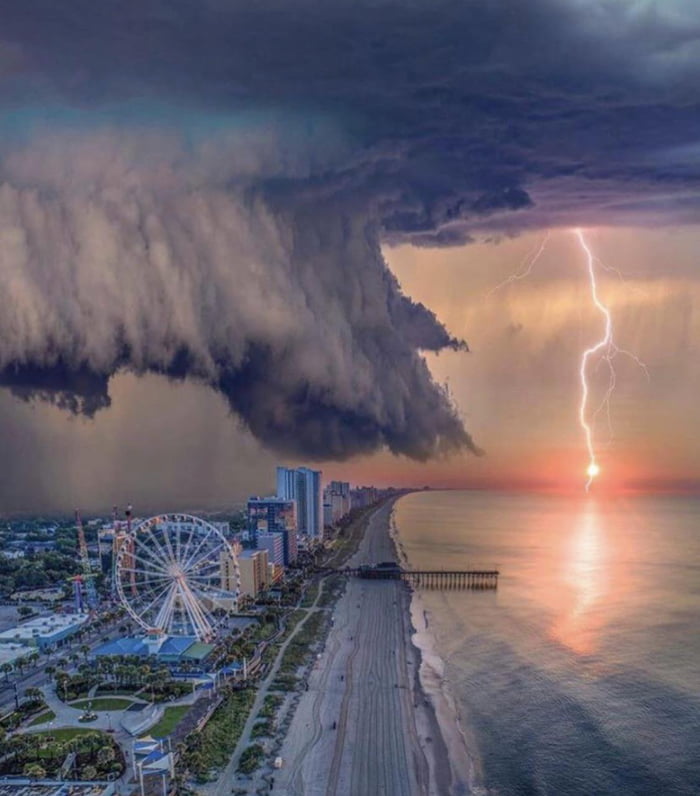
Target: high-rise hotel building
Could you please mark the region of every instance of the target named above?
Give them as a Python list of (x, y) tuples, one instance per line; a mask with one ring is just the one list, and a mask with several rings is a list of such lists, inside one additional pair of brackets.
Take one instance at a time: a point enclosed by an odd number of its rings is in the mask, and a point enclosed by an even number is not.
[(321, 495), (321, 472), (304, 467), (296, 468), (289, 468), (278, 466), (277, 471), (277, 497), (289, 500), (294, 500), (296, 504), (297, 526), (298, 533), (307, 535), (311, 537), (320, 537), (323, 523)]

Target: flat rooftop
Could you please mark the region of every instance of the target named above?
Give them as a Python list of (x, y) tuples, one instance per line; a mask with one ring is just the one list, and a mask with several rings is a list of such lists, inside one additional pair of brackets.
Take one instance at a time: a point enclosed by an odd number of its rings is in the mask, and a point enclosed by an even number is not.
[(25, 645), (10, 642), (12, 643), (0, 643), (0, 665), (7, 663), (11, 663), (17, 659), (28, 654), (29, 651)]
[(106, 784), (46, 782), (34, 782), (22, 779), (0, 779), (0, 796), (108, 796), (114, 793), (114, 785)]
[(52, 614), (52, 615), (36, 617), (28, 621), (0, 633), (0, 643), (17, 640), (30, 640), (37, 637), (51, 636), (64, 630), (83, 624), (88, 618), (88, 614)]

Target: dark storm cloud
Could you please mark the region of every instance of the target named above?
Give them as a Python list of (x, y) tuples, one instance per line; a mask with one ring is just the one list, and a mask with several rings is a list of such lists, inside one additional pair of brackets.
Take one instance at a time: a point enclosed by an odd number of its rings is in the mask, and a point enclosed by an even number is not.
[(572, 2), (341, 1), (129, 0), (118, 2), (0, 2), (0, 99), (4, 107), (0, 156), (0, 265), (4, 304), (0, 319), (0, 380), (24, 397), (36, 395), (88, 414), (108, 403), (108, 379), (119, 369), (195, 378), (223, 392), (235, 412), (266, 445), (298, 455), (337, 458), (382, 447), (418, 458), (473, 445), (447, 395), (432, 380), (419, 351), (461, 348), (428, 309), (403, 295), (380, 254), (382, 242), (435, 246), (460, 244), (476, 236), (548, 225), (695, 220), (699, 207), (699, 27), (692, 3)]

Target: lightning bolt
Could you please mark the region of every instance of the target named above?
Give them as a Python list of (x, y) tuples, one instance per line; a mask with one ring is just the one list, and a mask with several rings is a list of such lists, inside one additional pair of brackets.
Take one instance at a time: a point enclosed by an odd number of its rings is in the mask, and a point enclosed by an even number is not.
[[(604, 406), (607, 412), (609, 430), (612, 437), (612, 427), (610, 415), (610, 400), (616, 385), (616, 374), (613, 363), (614, 358), (619, 355), (627, 356), (643, 369), (648, 379), (650, 378), (646, 365), (634, 354), (626, 349), (622, 349), (615, 343), (611, 313), (608, 308), (601, 300), (598, 294), (595, 267), (596, 262), (602, 264), (594, 255), (581, 229), (575, 229), (574, 233), (585, 255), (593, 305), (602, 314), (604, 321), (604, 333), (601, 339), (582, 353), (579, 371), (581, 386), (581, 398), (579, 406), (579, 421), (583, 431), (589, 462), (586, 472), (587, 478), (585, 485), (586, 492), (588, 492), (594, 480), (601, 473), (594, 448), (592, 427), (587, 418), (588, 401), (590, 392), (587, 377), (589, 359), (600, 352), (609, 369), (609, 381), (602, 402), (593, 414), (593, 420)], [(607, 269), (619, 273), (617, 269)]]
[(581, 385), (581, 399), (579, 407), (579, 421), (583, 430), (590, 463), (586, 471), (588, 478), (584, 487), (588, 491), (594, 479), (600, 473), (600, 468), (597, 462), (593, 442), (593, 435), (591, 426), (588, 422), (586, 414), (589, 394), (587, 375), (588, 360), (599, 351), (605, 351), (610, 370), (610, 381), (601, 406), (609, 403), (609, 399), (615, 385), (615, 373), (610, 355), (610, 348), (614, 345), (613, 340), (612, 318), (609, 310), (600, 300), (597, 290), (594, 262), (594, 257), (581, 230), (577, 229), (574, 233), (585, 253), (593, 303), (604, 318), (604, 335), (597, 343), (583, 351), (579, 370)]
[[(615, 343), (612, 316), (609, 309), (599, 297), (596, 276), (596, 265), (616, 274), (622, 281), (624, 278), (618, 269), (606, 265), (594, 255), (581, 229), (572, 230), (585, 256), (587, 273), (589, 279), (592, 303), (604, 319), (604, 332), (600, 339), (582, 353), (579, 368), (581, 395), (578, 414), (588, 456), (587, 478), (584, 489), (588, 492), (595, 479), (601, 472), (595, 450), (592, 424), (599, 413), (605, 408), (611, 441), (613, 436), (610, 402), (616, 386), (616, 373), (613, 362), (617, 356), (622, 355), (629, 357), (643, 370), (649, 381), (650, 376), (646, 365), (634, 353), (620, 347)], [(588, 381), (588, 370), (590, 359), (600, 354), (599, 366), (603, 361), (607, 366), (609, 375), (607, 388), (599, 405), (589, 417), (588, 408), (590, 392)], [(528, 253), (517, 270), (491, 290), (487, 295), (488, 297), (505, 286), (528, 276), (544, 251), (550, 235), (549, 231), (538, 246)]]
[(550, 232), (547, 232), (538, 246), (535, 246), (525, 257), (516, 271), (511, 274), (505, 279), (490, 290), (485, 296), (489, 297), (507, 285), (525, 278), (530, 275), (532, 269), (543, 253), (550, 236)]

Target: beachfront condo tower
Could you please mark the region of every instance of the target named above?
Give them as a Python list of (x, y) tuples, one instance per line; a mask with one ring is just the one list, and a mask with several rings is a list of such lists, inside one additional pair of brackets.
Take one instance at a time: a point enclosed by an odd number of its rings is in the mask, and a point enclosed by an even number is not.
[(296, 504), (297, 526), (298, 533), (307, 535), (311, 537), (318, 537), (322, 531), (321, 472), (304, 467), (296, 468), (288, 468), (279, 466), (277, 470), (277, 497), (289, 500), (294, 500)]

